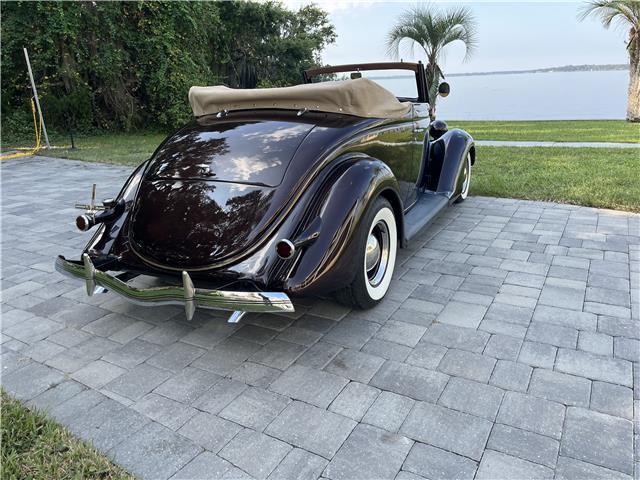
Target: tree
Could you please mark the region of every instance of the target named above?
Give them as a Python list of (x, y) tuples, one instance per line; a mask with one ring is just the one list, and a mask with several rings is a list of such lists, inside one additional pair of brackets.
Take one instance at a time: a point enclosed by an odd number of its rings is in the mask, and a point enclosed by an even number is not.
[(606, 29), (615, 23), (624, 28), (629, 28), (627, 47), (630, 63), (630, 77), (628, 93), (627, 121), (634, 122), (640, 122), (640, 0), (595, 0), (587, 3), (582, 12), (581, 20), (593, 15), (599, 18)]
[(303, 6), (294, 12), (275, 2), (238, 2), (219, 2), (219, 15), (223, 28), (218, 29), (213, 48), (217, 53), (214, 59), (212, 70), (223, 79), (226, 84), (233, 87), (250, 88), (265, 86), (283, 86), (300, 83), (302, 70), (321, 64), (320, 53), (326, 45), (334, 42), (336, 37), (334, 26), (330, 23), (327, 13), (313, 5)]
[(91, 93), (87, 87), (75, 88), (71, 93), (65, 95), (55, 96), (49, 94), (43, 98), (47, 106), (46, 112), (48, 119), (54, 124), (64, 129), (70, 137), (71, 144), (71, 148), (75, 149), (74, 133), (83, 126), (91, 123)]
[[(4, 138), (19, 134), (14, 127), (24, 125), (27, 136), (31, 127), (29, 100), (31, 95), (22, 47), (28, 47), (45, 115), (53, 119), (48, 123), (52, 130), (83, 133), (93, 130), (105, 131), (160, 128), (170, 130), (192, 117), (187, 97), (190, 86), (224, 84), (247, 87), (301, 83), (301, 70), (319, 65), (322, 48), (335, 40), (335, 32), (326, 12), (311, 4), (292, 11), (275, 2), (258, 3), (242, 1), (224, 2), (127, 1), (115, 2), (78, 1), (74, 2), (0, 2), (0, 15), (2, 19), (0, 61), (2, 67), (0, 104)], [(78, 115), (79, 90), (83, 92), (87, 114)], [(47, 98), (52, 100), (54, 112), (49, 116)]]
[[(23, 111), (29, 95), (28, 82), (22, 51), (23, 45), (28, 47), (38, 88), (44, 98), (64, 99), (82, 86), (89, 89), (92, 110), (88, 124), (76, 124), (75, 131), (132, 129), (140, 127), (171, 128), (191, 117), (187, 97), (189, 86), (216, 82), (210, 68), (212, 54), (210, 44), (211, 32), (218, 28), (217, 4), (213, 2), (91, 2), (0, 2), (2, 17), (2, 47), (0, 51), (3, 70), (1, 78), (3, 119), (17, 111)], [(68, 131), (68, 116), (53, 115), (63, 123), (53, 122), (52, 128)], [(47, 115), (48, 105), (43, 100), (43, 110)]]
[(476, 22), (470, 10), (465, 7), (449, 9), (445, 12), (434, 11), (430, 6), (420, 6), (409, 9), (400, 16), (396, 24), (387, 35), (387, 46), (389, 54), (395, 58), (399, 57), (401, 43), (406, 40), (410, 42), (410, 51), (412, 55), (415, 44), (423, 48), (427, 57), (426, 73), (428, 86), (429, 114), (431, 120), (435, 120), (437, 95), (440, 78), (444, 76), (439, 63), (446, 47), (453, 42), (459, 41), (464, 44), (466, 53), (465, 61), (471, 56), (476, 46)]

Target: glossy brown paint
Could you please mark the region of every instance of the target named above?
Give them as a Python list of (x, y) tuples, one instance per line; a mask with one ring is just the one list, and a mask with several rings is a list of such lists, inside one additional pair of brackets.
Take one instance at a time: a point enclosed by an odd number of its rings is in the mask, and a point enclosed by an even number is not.
[(219, 119), (211, 115), (199, 119), (170, 137), (156, 153), (146, 174), (146, 178), (179, 179), (199, 179), (262, 185), (274, 187), (280, 184), (290, 160), (303, 139), (315, 125), (289, 119), (270, 118), (266, 120), (224, 117)]
[(475, 149), (472, 138), (465, 132), (459, 129), (454, 129), (449, 131), (433, 143), (431, 152), (431, 156), (429, 164), (426, 168), (437, 168), (437, 173), (433, 172), (431, 176), (435, 185), (434, 190), (446, 194), (453, 202), (461, 192), (463, 179), (460, 173), (464, 165), (464, 161), (469, 153), (475, 161)]
[[(274, 232), (283, 217), (321, 170), (340, 154), (359, 150), (360, 143), (365, 149), (378, 134), (365, 135), (367, 128), (380, 124), (374, 131), (386, 131), (380, 121), (325, 114), (298, 117), (294, 111), (286, 119), (285, 113), (279, 110), (276, 121), (264, 112), (258, 122), (255, 115), (232, 114), (220, 121), (202, 119), (192, 127), (196, 134), (220, 145), (220, 138), (229, 145), (246, 141), (243, 122), (251, 122), (251, 131), (262, 131), (262, 135), (255, 135), (253, 141), (270, 148), (260, 151), (260, 147), (255, 148), (254, 156), (257, 162), (267, 164), (272, 150), (289, 153), (290, 158), (281, 152), (277, 163), (252, 176), (255, 180), (271, 178), (271, 183), (275, 183), (273, 174), (266, 172), (271, 168), (283, 173), (278, 186), (267, 186), (265, 182), (255, 183), (241, 179), (232, 182), (229, 173), (226, 181), (218, 181), (214, 165), (232, 163), (243, 158), (247, 148), (239, 151), (236, 157), (230, 149), (217, 150), (226, 159), (220, 160), (204, 140), (200, 142), (205, 152), (201, 157), (195, 148), (185, 159), (166, 146), (176, 145), (170, 139), (151, 161), (132, 212), (131, 244), (134, 250), (144, 259), (162, 268), (173, 269), (204, 270), (228, 265), (245, 256)], [(384, 156), (400, 163), (409, 162), (406, 146), (399, 142), (382, 145)], [(406, 120), (392, 123), (392, 130), (405, 132), (407, 140), (411, 141), (412, 121), (409, 115)], [(212, 172), (210, 176), (197, 176), (204, 166)], [(194, 136), (187, 127), (177, 137)], [(307, 134), (301, 139), (300, 132), (305, 128)], [(291, 137), (280, 132), (296, 132)], [(416, 177), (408, 180), (415, 187)], [(285, 142), (285, 147), (278, 147), (279, 142)], [(396, 149), (394, 155), (385, 152)], [(363, 132), (358, 141), (358, 130)]]
[(196, 179), (159, 179), (143, 181), (133, 213), (129, 240), (140, 253), (160, 263), (185, 269), (195, 268), (212, 263), (243, 251), (255, 236), (265, 218), (275, 191), (274, 187), (265, 187), (247, 184), (211, 181)]
[[(424, 174), (422, 166), (424, 144), (417, 127), (425, 122), (411, 115), (395, 120), (365, 119), (343, 115), (309, 112), (301, 116), (294, 111), (273, 111), (232, 112), (220, 120), (214, 116), (203, 117), (188, 125), (166, 141), (135, 176), (135, 187), (126, 188), (127, 211), (120, 219), (101, 227), (86, 249), (98, 264), (107, 268), (175, 277), (182, 270), (188, 270), (194, 279), (211, 287), (273, 289), (299, 295), (325, 293), (348, 284), (353, 274), (354, 238), (361, 219), (372, 198), (383, 194), (393, 204), (400, 228), (399, 236), (403, 240), (403, 212), (420, 193)], [(275, 242), (280, 238), (296, 239), (313, 222), (321, 225), (318, 237), (298, 250), (292, 259), (284, 261), (275, 254)], [(250, 152), (266, 169), (246, 173), (230, 171), (227, 161), (233, 163), (236, 156)], [(460, 143), (453, 135), (442, 141), (445, 148)], [(277, 151), (278, 162), (269, 164), (269, 151)], [(242, 142), (255, 142), (237, 149), (228, 147)], [(195, 139), (196, 147), (185, 139)]]
[(387, 125), (376, 129), (364, 138), (363, 141), (347, 148), (346, 151), (361, 153), (371, 158), (383, 160), (398, 181), (400, 196), (404, 205), (410, 206), (414, 197), (419, 178), (421, 161), (419, 156), (414, 155), (413, 146), (415, 132), (413, 126), (413, 122), (405, 121)]
[(399, 190), (398, 183), (389, 166), (379, 160), (375, 160), (363, 154), (347, 156), (345, 168), (334, 176), (332, 183), (318, 214), (323, 219), (322, 234), (301, 256), (284, 285), (284, 290), (293, 293), (320, 293), (334, 290), (338, 286), (348, 285), (352, 280), (355, 273), (354, 259), (358, 257), (354, 249), (357, 242), (357, 235), (361, 227), (361, 221), (371, 201), (381, 195), (395, 197)]

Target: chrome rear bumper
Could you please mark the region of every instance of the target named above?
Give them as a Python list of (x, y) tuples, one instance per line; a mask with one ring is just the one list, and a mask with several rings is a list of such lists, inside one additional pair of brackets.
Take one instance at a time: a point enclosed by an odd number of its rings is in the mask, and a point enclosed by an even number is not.
[(88, 295), (90, 296), (105, 289), (110, 290), (136, 303), (143, 305), (162, 305), (173, 304), (184, 305), (187, 319), (191, 320), (197, 307), (209, 309), (232, 311), (229, 322), (237, 322), (245, 312), (294, 312), (294, 307), (288, 296), (281, 292), (245, 292), (214, 290), (195, 288), (188, 273), (183, 270), (182, 275), (183, 285), (142, 288), (133, 287), (119, 279), (95, 268), (88, 254), (84, 253), (82, 257), (83, 265), (68, 261), (62, 256), (58, 256), (55, 263), (56, 270), (68, 276), (85, 280)]

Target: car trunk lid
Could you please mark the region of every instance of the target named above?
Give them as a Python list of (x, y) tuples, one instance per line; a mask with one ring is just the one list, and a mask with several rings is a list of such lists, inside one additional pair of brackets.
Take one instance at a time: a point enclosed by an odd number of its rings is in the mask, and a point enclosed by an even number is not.
[(223, 120), (207, 117), (193, 123), (179, 131), (167, 140), (155, 154), (147, 174), (148, 178), (201, 179), (272, 186), (276, 186), (281, 183), (285, 172), (299, 145), (313, 128), (315, 124), (298, 122), (285, 119), (269, 119), (255, 120), (237, 119)]
[(145, 258), (150, 259), (164, 266), (189, 269), (205, 267), (237, 253), (247, 246), (261, 229), (275, 189), (271, 187), (225, 182), (215, 182), (199, 180), (159, 179), (143, 182), (140, 188), (131, 225), (131, 238), (136, 249)]
[(270, 220), (269, 211), (277, 188), (281, 183), (287, 168), (299, 145), (316, 123), (296, 121), (296, 116), (285, 117), (264, 117), (220, 119), (213, 116), (198, 119), (169, 138), (156, 152), (146, 172), (134, 205), (130, 233), (133, 246), (142, 257), (167, 267), (191, 269), (211, 266), (239, 254), (256, 240)]

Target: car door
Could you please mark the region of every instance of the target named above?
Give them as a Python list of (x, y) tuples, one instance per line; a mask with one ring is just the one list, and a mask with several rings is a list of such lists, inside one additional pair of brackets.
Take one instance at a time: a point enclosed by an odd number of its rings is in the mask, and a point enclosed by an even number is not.
[(417, 193), (419, 188), (423, 182), (428, 160), (428, 153), (429, 143), (428, 138), (430, 121), (428, 113), (428, 103), (414, 103), (414, 126), (413, 130), (414, 136), (412, 146), (412, 154), (418, 165), (419, 171), (417, 182), (417, 187), (415, 191)]
[(414, 140), (414, 125), (412, 119), (407, 119), (395, 125), (382, 131), (379, 135), (378, 142), (384, 147), (384, 156), (378, 157), (388, 164), (398, 181), (405, 209), (410, 207), (416, 199), (416, 185), (419, 174), (419, 164), (415, 161), (413, 144)]
[(409, 208), (415, 201), (417, 184), (420, 173), (420, 158), (416, 157), (414, 144), (415, 138), (413, 116), (406, 117), (385, 125), (368, 134), (357, 148), (367, 155), (385, 162), (391, 169), (399, 183), (400, 193), (405, 209)]

